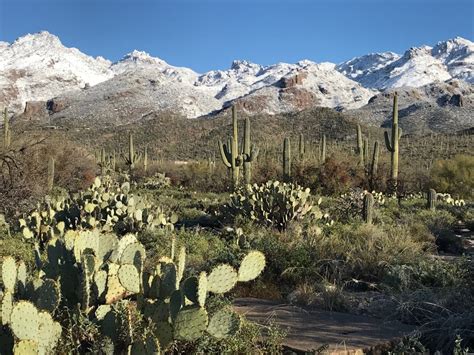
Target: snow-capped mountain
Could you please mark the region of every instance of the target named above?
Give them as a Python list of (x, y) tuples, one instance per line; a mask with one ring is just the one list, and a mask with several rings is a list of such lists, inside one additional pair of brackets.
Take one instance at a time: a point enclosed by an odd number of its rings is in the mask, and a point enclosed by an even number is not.
[(94, 117), (94, 111), (104, 107), (125, 117), (146, 115), (150, 111), (172, 111), (190, 118), (206, 115), (223, 109), (236, 102), (248, 113), (265, 113), (272, 114), (300, 110), (315, 106), (322, 106), (340, 109), (354, 109), (364, 106), (379, 90), (410, 86), (418, 87), (455, 78), (474, 83), (474, 44), (466, 39), (458, 38), (436, 44), (433, 48), (429, 47), (411, 48), (403, 56), (390, 52), (365, 55), (337, 65), (330, 63), (316, 63), (306, 60), (293, 64), (281, 63), (265, 66), (245, 61), (234, 61), (229, 69), (211, 71), (201, 74), (187, 68), (173, 66), (161, 59), (136, 50), (126, 55), (117, 62), (113, 63), (101, 57), (94, 58), (82, 53), (78, 49), (65, 47), (57, 37), (47, 32), (23, 36), (12, 43), (0, 42), (0, 106), (8, 106), (10, 111), (20, 113), (24, 110), (34, 117), (39, 111), (48, 109), (47, 114), (62, 118), (74, 113), (70, 118)]
[(401, 56), (391, 52), (371, 54), (354, 58), (337, 66), (338, 70), (348, 77), (357, 81), (365, 87), (381, 90), (402, 87), (418, 87), (455, 78), (474, 83), (474, 43), (466, 39), (457, 37), (450, 40), (437, 43), (434, 48), (427, 46), (410, 48)]
[(43, 101), (69, 90), (77, 90), (88, 85), (92, 86), (111, 78), (114, 74), (110, 68), (111, 62), (101, 57), (93, 58), (82, 53), (78, 49), (64, 47), (58, 37), (44, 31), (36, 34), (29, 34), (16, 40), (11, 45), (3, 41), (0, 45), (0, 106), (7, 105), (11, 111), (21, 110), (27, 101)]

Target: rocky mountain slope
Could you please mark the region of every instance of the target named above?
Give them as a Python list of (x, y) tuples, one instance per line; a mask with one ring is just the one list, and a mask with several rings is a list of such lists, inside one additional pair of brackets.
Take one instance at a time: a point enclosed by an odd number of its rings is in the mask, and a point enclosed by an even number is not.
[(474, 85), (458, 79), (452, 79), (445, 82), (428, 84), (418, 88), (400, 88), (387, 90), (376, 95), (370, 99), (368, 104), (358, 109), (346, 111), (346, 114), (368, 124), (385, 127), (390, 125), (392, 114), (393, 91), (397, 90), (399, 98), (399, 122), (405, 133), (410, 134), (425, 134), (433, 132), (451, 132), (464, 130), (474, 127)]
[(391, 52), (371, 54), (354, 58), (337, 66), (337, 70), (366, 87), (380, 90), (402, 87), (418, 87), (437, 82), (442, 82), (454, 78), (474, 83), (474, 42), (459, 37), (450, 40), (437, 43), (434, 47), (424, 46), (417, 48), (410, 48), (401, 56)]
[[(229, 69), (211, 71), (201, 75), (188, 68), (175, 67), (144, 52), (133, 51), (114, 64), (100, 57), (92, 58), (73, 48), (66, 48), (57, 37), (47, 32), (23, 36), (11, 44), (0, 42), (0, 106), (8, 106), (10, 111), (26, 119), (46, 118), (54, 122), (74, 123), (79, 126), (94, 121), (104, 125), (121, 125), (148, 118), (151, 113), (168, 112), (190, 118), (201, 117), (219, 112), (236, 103), (247, 114), (275, 114), (301, 111), (317, 106), (327, 107), (359, 116), (363, 120), (378, 124), (384, 120), (384, 110), (376, 105), (380, 97), (386, 97), (380, 92), (396, 88), (411, 93), (406, 104), (411, 106), (410, 115), (429, 104), (445, 115), (445, 110), (469, 112), (474, 78), (474, 43), (460, 37), (439, 43), (432, 47), (411, 48), (403, 56), (390, 52), (365, 55), (337, 65), (330, 63), (316, 63), (306, 60), (294, 64), (278, 63), (267, 67), (245, 61), (234, 61)], [(447, 84), (451, 95), (461, 95), (462, 99), (455, 105), (446, 103), (452, 98), (443, 98)], [(460, 84), (456, 87), (446, 83), (454, 79)], [(454, 106), (462, 109), (450, 110)]]

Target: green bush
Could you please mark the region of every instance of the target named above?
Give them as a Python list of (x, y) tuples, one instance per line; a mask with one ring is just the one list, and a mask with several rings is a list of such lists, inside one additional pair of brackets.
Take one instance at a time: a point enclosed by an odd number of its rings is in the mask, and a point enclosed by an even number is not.
[(436, 161), (431, 171), (431, 186), (440, 192), (447, 192), (459, 198), (472, 199), (474, 198), (474, 156), (470, 155), (458, 155), (451, 159)]

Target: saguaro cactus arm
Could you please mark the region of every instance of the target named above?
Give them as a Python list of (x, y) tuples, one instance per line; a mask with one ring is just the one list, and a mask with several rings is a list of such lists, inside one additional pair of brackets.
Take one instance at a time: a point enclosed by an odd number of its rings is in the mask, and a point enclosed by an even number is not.
[(218, 143), (220, 153), (222, 160), (224, 164), (227, 168), (231, 168), (232, 166), (230, 162), (231, 158), (231, 155), (226, 145), (224, 144), (219, 140)]

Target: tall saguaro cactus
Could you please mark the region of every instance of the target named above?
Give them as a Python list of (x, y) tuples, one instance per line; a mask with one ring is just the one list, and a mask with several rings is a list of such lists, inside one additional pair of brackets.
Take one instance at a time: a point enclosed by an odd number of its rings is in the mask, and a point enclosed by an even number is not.
[(291, 175), (291, 151), (290, 140), (288, 137), (284, 139), (283, 152), (283, 171), (284, 179), (288, 181), (290, 179)]
[(377, 176), (378, 169), (379, 151), (379, 144), (376, 140), (374, 144), (372, 160), (370, 168), (370, 180), (371, 188), (375, 190), (375, 180)]
[(48, 162), (47, 181), (47, 187), (48, 191), (51, 191), (52, 190), (54, 185), (55, 165), (55, 161), (53, 157), (50, 157)]
[(299, 136), (299, 143), (298, 147), (299, 151), (299, 157), (300, 159), (304, 158), (304, 156), (306, 152), (304, 137), (305, 136), (301, 133)]
[(387, 150), (391, 153), (391, 179), (396, 186), (397, 182), (398, 176), (399, 152), (399, 140), (402, 135), (402, 129), (398, 125), (398, 95), (395, 91), (393, 102), (393, 112), (391, 132), (391, 140), (387, 131), (384, 132), (385, 142)]
[(250, 132), (250, 119), (247, 117), (245, 121), (244, 132), (243, 154), (242, 155), (245, 184), (251, 184), (251, 163), (257, 158), (259, 151), (254, 145), (251, 145)]
[(4, 110), (3, 119), (4, 117), (4, 147), (5, 149), (9, 148), (9, 147), (11, 143), (11, 134), (9, 121), (8, 116), (8, 111), (6, 107)]
[(326, 136), (327, 135), (323, 134), (322, 139), (320, 143), (319, 152), (319, 158), (320, 164), (324, 164), (326, 160)]
[(357, 152), (359, 156), (359, 164), (362, 166), (364, 166), (364, 157), (363, 140), (361, 128), (359, 123), (357, 126)]
[(238, 186), (240, 175), (240, 167), (243, 167), (244, 171), (245, 182), (250, 184), (251, 176), (251, 164), (256, 158), (258, 154), (258, 149), (251, 145), (250, 136), (250, 121), (248, 117), (245, 122), (243, 147), (241, 152), (239, 151), (238, 138), (238, 124), (235, 106), (232, 106), (232, 137), (229, 138), (227, 144), (223, 144), (220, 140), (218, 142), (220, 154), (223, 162), (226, 167), (228, 167), (232, 174), (232, 179), (234, 187)]
[(148, 150), (146, 145), (144, 150), (143, 167), (145, 173), (146, 173), (148, 169)]
[(129, 171), (131, 175), (134, 169), (136, 164), (140, 161), (141, 157), (140, 153), (135, 152), (133, 136), (132, 132), (130, 132), (129, 135), (129, 140), (128, 155), (125, 159), (125, 163), (129, 166)]

